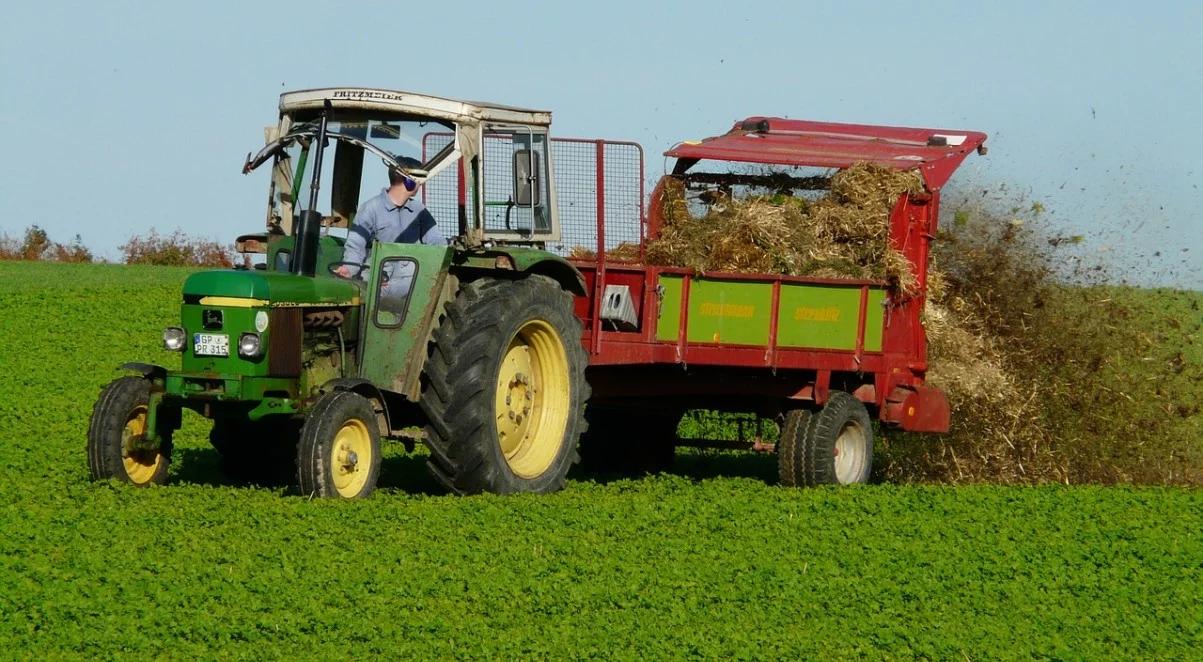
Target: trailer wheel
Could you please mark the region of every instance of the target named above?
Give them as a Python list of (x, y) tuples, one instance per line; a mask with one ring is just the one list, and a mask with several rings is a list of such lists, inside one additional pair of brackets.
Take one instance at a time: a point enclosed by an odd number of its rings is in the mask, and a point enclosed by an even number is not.
[(90, 473), (93, 480), (116, 478), (138, 486), (161, 484), (166, 481), (172, 448), (171, 431), (163, 432), (158, 448), (147, 448), (139, 445), (147, 430), (149, 391), (150, 383), (142, 377), (122, 377), (112, 382), (103, 389), (94, 407), (89, 426), (87, 447)]
[(209, 441), (220, 457), (220, 467), (227, 476), (238, 481), (268, 484), (286, 484), (296, 473), (295, 461), (300, 426), (296, 420), (280, 417), (282, 421), (261, 420), (254, 422), (236, 419), (216, 419), (209, 435)]
[(581, 342), (581, 324), (573, 313), (573, 297), (548, 278), (537, 275), (514, 281), (487, 278), (467, 283), (447, 308), (446, 315), (435, 334), (425, 372), (421, 406), (428, 418), (426, 441), (432, 453), (428, 465), (435, 477), (455, 493), (545, 493), (560, 489), (570, 466), (579, 459), (576, 446), (584, 425), (582, 408), (590, 393), (583, 373), (587, 362)]
[(863, 403), (843, 391), (833, 391), (823, 409), (814, 414), (796, 409), (787, 414), (777, 449), (781, 484), (792, 486), (810, 486), (824, 484), (850, 484), (867, 482), (872, 468), (873, 444), (871, 419)]
[(801, 455), (803, 451), (805, 431), (811, 417), (811, 412), (804, 409), (794, 409), (786, 412), (776, 448), (778, 463), (780, 484), (791, 487), (803, 486), (807, 484), (803, 478), (802, 471), (804, 464)]
[(348, 391), (334, 391), (321, 396), (311, 409), (301, 430), (296, 459), (298, 487), (301, 495), (353, 499), (367, 497), (375, 488), (379, 473), (381, 460), (377, 419), (370, 402), (362, 396)]

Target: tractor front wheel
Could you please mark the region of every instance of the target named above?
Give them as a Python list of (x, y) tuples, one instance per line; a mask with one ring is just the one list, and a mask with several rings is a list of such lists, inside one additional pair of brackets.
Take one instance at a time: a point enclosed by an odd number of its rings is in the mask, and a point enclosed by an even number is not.
[(426, 368), (421, 405), (428, 418), (426, 439), (431, 451), (430, 469), (435, 476), (455, 493), (546, 493), (562, 488), (569, 467), (578, 460), (576, 445), (584, 425), (583, 408), (589, 394), (583, 371), (587, 362), (581, 342), (581, 324), (573, 313), (573, 298), (551, 279), (537, 275), (518, 280), (483, 279), (467, 283), (449, 306), (434, 339)]
[(870, 476), (873, 454), (872, 422), (864, 404), (847, 393), (840, 391), (833, 391), (824, 407), (816, 413), (799, 410), (787, 412), (777, 447), (780, 483), (789, 486), (810, 486), (822, 484), (850, 484), (867, 482)]
[(379, 473), (381, 459), (377, 419), (371, 403), (364, 397), (350, 391), (334, 391), (321, 396), (309, 412), (301, 431), (297, 451), (297, 483), (301, 495), (353, 499), (367, 497), (375, 487)]
[(170, 432), (161, 432), (159, 444), (152, 445), (145, 442), (149, 409), (149, 394), (150, 384), (146, 379), (138, 377), (122, 377), (112, 382), (104, 388), (94, 407), (89, 426), (87, 448), (91, 477), (95, 480), (115, 478), (139, 486), (162, 483), (166, 481), (172, 448)]

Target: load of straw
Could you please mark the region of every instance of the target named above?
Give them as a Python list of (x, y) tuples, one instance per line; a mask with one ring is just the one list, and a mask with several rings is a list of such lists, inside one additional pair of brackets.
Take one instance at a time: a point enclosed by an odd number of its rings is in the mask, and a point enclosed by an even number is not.
[(649, 264), (686, 267), (699, 271), (725, 271), (770, 273), (839, 278), (858, 278), (888, 280), (908, 293), (916, 287), (916, 279), (905, 256), (889, 246), (889, 216), (900, 195), (922, 191), (922, 180), (916, 171), (900, 171), (866, 162), (838, 172), (831, 177), (829, 191), (814, 201), (780, 192), (737, 199), (712, 193), (706, 214), (699, 216), (690, 213), (684, 181), (671, 179), (663, 189), (662, 203), (664, 223), (657, 238), (647, 243), (646, 257)]
[[(606, 260), (621, 262), (638, 262), (640, 258), (640, 244), (628, 242), (621, 242), (617, 246), (606, 250)], [(597, 255), (596, 250), (577, 245), (571, 248), (567, 257), (571, 259), (586, 260), (595, 260)]]

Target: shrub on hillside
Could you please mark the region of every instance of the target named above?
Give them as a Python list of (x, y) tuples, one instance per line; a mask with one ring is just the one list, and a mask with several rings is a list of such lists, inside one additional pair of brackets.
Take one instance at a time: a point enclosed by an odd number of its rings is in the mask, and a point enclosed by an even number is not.
[(45, 230), (35, 224), (26, 229), (23, 239), (19, 240), (0, 235), (0, 260), (20, 260), (74, 262), (91, 262), (95, 259), (89, 249), (83, 246), (81, 237), (77, 234), (69, 245), (51, 241)]
[(165, 266), (198, 266), (229, 267), (245, 263), (245, 258), (237, 253), (232, 246), (209, 240), (189, 236), (178, 230), (169, 235), (160, 235), (153, 228), (146, 236), (133, 236), (120, 247), (123, 262), (127, 264), (145, 264)]

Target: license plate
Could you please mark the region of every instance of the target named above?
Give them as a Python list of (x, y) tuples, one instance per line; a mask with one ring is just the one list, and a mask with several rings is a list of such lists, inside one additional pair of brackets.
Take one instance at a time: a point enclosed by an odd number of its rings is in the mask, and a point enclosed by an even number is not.
[(229, 336), (226, 334), (214, 334), (194, 333), (194, 354), (197, 356), (217, 356), (224, 357), (229, 355)]

